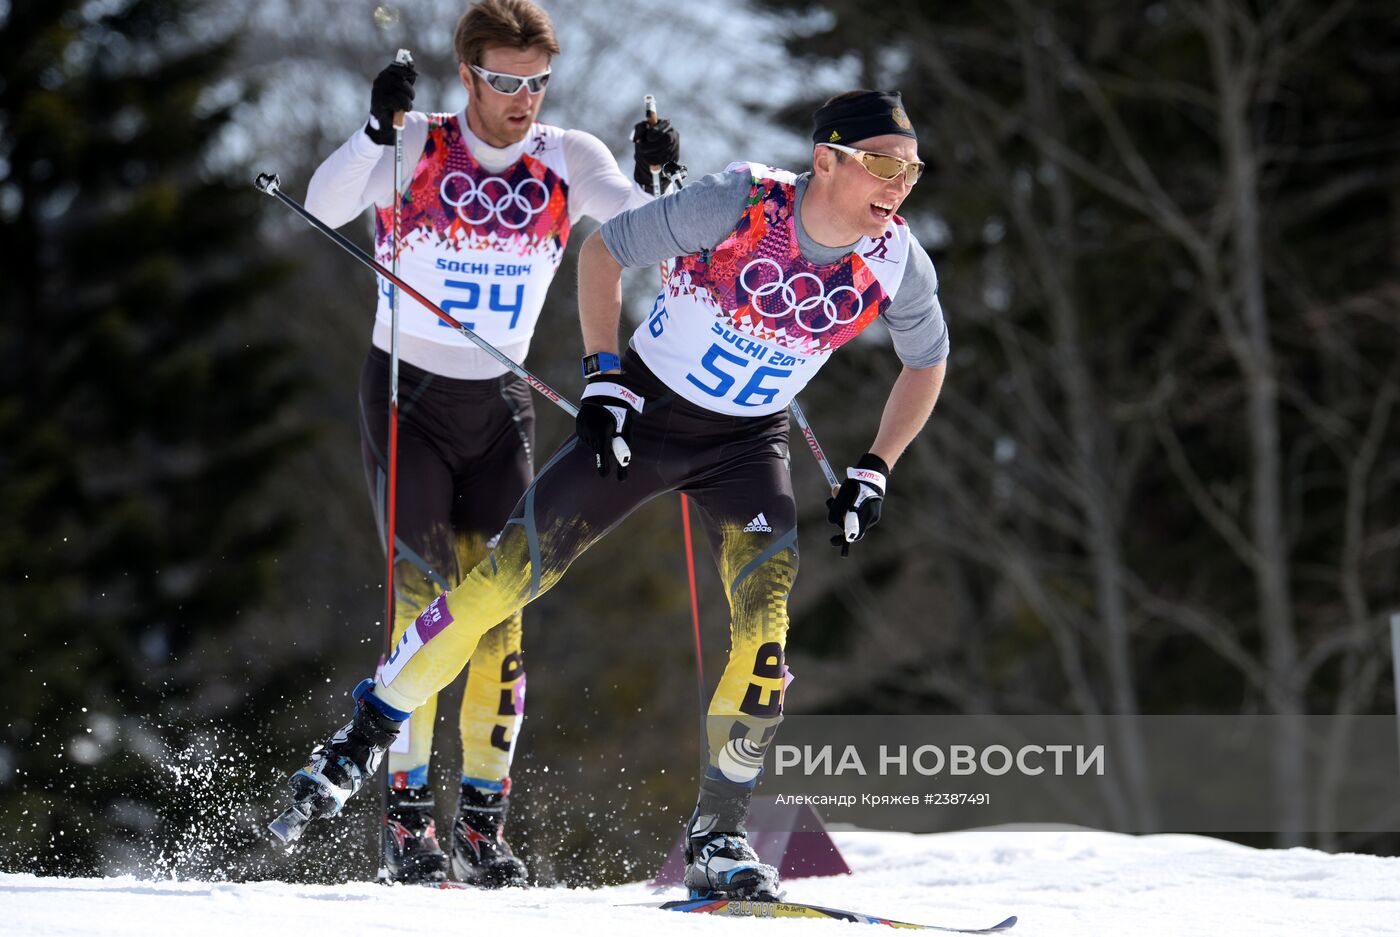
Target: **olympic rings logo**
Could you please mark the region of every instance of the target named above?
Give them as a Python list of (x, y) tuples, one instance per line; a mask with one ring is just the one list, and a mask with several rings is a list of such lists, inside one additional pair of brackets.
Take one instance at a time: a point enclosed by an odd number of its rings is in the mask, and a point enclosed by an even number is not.
[[(767, 258), (756, 258), (747, 264), (740, 273), (739, 284), (750, 294), (756, 305), (758, 300), (776, 294), (786, 307), (780, 315), (792, 314), (798, 323), (810, 333), (818, 334), (838, 325), (845, 325), (855, 321), (863, 311), (863, 303), (859, 292), (853, 286), (843, 285), (827, 291), (822, 280), (813, 273), (800, 272), (784, 280), (784, 270), (777, 262)], [(760, 266), (767, 266), (773, 269), (776, 278), (757, 287), (751, 287), (747, 280), (751, 271)], [(853, 310), (848, 317), (841, 317), (837, 296), (843, 291), (851, 293)], [(819, 307), (827, 322), (819, 328), (803, 319), (803, 314)], [(814, 285), (814, 292), (799, 299), (798, 283), (809, 279)]]
[[(544, 210), (550, 199), (550, 189), (541, 181), (533, 177), (524, 178), (514, 187), (500, 177), (488, 177), (478, 182), (468, 174), (456, 171), (444, 177), (440, 186), (441, 196), (445, 204), (452, 206), (462, 221), (473, 226), (488, 223), (493, 217), (507, 229), (518, 230), (527, 225)], [(523, 217), (514, 223), (506, 219), (506, 212), (511, 210)], [(457, 184), (460, 190), (455, 197), (448, 190), (454, 180), (461, 180)], [(529, 194), (537, 189), (540, 197), (538, 205), (533, 204)], [(470, 216), (474, 206), (484, 212), (479, 218)]]

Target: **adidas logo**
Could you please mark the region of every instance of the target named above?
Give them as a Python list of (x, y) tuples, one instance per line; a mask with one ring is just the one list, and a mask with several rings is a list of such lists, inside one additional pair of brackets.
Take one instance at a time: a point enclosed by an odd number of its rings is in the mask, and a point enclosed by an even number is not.
[(761, 512), (753, 518), (743, 530), (743, 532), (758, 532), (771, 533), (772, 529), (767, 520), (763, 512)]

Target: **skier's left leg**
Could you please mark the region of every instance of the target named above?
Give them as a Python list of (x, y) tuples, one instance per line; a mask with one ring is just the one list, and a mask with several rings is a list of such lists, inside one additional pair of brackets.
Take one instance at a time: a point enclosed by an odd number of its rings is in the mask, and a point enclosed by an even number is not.
[(452, 826), (451, 859), (453, 874), (458, 881), (489, 888), (527, 885), (528, 871), (504, 838), (504, 827), (508, 817), (512, 784), (509, 771), (524, 711), (525, 675), (521, 645), (521, 616), (518, 612), (483, 635), (469, 663), (460, 717), (463, 765), (456, 815)]
[(788, 625), (787, 603), (798, 569), (795, 509), (784, 444), (778, 448), (770, 443), (756, 448), (755, 456), (694, 491), (714, 551), (731, 610), (730, 650), (727, 665), (709, 705), (707, 722), (709, 755), (696, 808), (688, 827), (686, 883), (696, 897), (712, 893), (767, 899), (775, 898), (778, 890), (777, 870), (760, 861), (746, 841), (745, 820), (766, 752), (781, 721), (788, 674), (783, 653)]

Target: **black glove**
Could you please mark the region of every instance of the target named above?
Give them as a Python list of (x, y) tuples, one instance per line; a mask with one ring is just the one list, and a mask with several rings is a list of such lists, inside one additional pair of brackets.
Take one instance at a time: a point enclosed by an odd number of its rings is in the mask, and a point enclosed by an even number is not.
[(416, 68), (411, 64), (402, 64), (395, 62), (384, 69), (374, 79), (371, 95), (370, 118), (365, 128), (366, 135), (376, 144), (390, 146), (394, 144), (394, 113), (411, 111), (414, 98), (414, 85), (416, 81)]
[(664, 191), (672, 180), (685, 175), (687, 169), (678, 162), (680, 154), (680, 141), (678, 132), (672, 127), (669, 121), (662, 119), (654, 125), (641, 121), (634, 126), (633, 136), (635, 164), (634, 178), (643, 190), (655, 195), (661, 194), (653, 190), (653, 181), (650, 166), (661, 166), (661, 182)]
[[(605, 478), (612, 467), (616, 466), (617, 480), (624, 481), (627, 475), (626, 459), (630, 462), (630, 449), (626, 447), (630, 440), (632, 422), (642, 411), (646, 401), (628, 386), (626, 377), (621, 373), (600, 374), (590, 380), (582, 396), (576, 420), (576, 434), (579, 440), (593, 452), (599, 475)], [(617, 440), (623, 444), (620, 451)]]
[(831, 538), (831, 544), (842, 547), (842, 556), (848, 555), (849, 545), (845, 529), (845, 518), (848, 512), (854, 512), (857, 525), (854, 540), (859, 541), (869, 529), (880, 520), (883, 499), (890, 471), (884, 460), (872, 453), (866, 453), (857, 463), (856, 467), (847, 469), (847, 478), (841, 485), (835, 496), (827, 500), (828, 520), (843, 531)]

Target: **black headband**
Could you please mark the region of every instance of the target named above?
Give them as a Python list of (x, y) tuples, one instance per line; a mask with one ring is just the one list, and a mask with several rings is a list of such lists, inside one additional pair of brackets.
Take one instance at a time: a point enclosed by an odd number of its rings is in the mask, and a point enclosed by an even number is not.
[(817, 143), (837, 143), (846, 144), (881, 135), (894, 134), (916, 138), (912, 125), (903, 107), (900, 93), (896, 91), (862, 91), (822, 105), (813, 115), (814, 126), (813, 141)]

